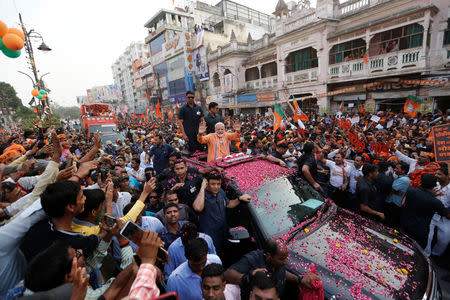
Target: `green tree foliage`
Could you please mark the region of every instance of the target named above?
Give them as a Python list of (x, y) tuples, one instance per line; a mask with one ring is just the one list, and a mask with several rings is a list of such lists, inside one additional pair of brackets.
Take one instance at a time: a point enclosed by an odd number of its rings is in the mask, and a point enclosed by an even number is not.
[(58, 115), (63, 117), (65, 119), (79, 119), (81, 111), (80, 112), (80, 107), (75, 106), (67, 107), (57, 105), (53, 105), (55, 106), (52, 106), (54, 113), (58, 114)]
[[(15, 89), (9, 84), (4, 82), (0, 82), (0, 107), (4, 108), (8, 108), (12, 112), (14, 121), (18, 123), (22, 129), (33, 129), (34, 127), (32, 121), (37, 119), (37, 115), (33, 111), (33, 110), (23, 105), (21, 100), (17, 96)], [(57, 128), (59, 125), (61, 120), (60, 115), (67, 116), (67, 112), (63, 110), (64, 111), (60, 114), (57, 112), (52, 113), (51, 117), (45, 115), (43, 120), (40, 120), (44, 126), (48, 126), (55, 125)], [(80, 109), (78, 108), (77, 118), (79, 117), (79, 113)]]
[(0, 82), (0, 105), (2, 105), (2, 107), (9, 108), (15, 110), (23, 106), (22, 102), (21, 101), (17, 96), (17, 94), (14, 88), (9, 84), (5, 82)]

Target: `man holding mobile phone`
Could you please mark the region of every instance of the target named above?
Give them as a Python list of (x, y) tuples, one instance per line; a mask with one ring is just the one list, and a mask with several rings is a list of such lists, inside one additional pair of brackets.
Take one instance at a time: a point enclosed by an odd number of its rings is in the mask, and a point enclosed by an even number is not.
[(138, 245), (137, 254), (140, 260), (139, 266), (139, 270), (129, 292), (129, 299), (153, 299), (159, 296), (160, 292), (156, 284), (157, 270), (155, 266), (158, 250), (161, 244), (161, 239), (159, 238), (157, 233), (147, 230), (142, 232), (142, 236)]

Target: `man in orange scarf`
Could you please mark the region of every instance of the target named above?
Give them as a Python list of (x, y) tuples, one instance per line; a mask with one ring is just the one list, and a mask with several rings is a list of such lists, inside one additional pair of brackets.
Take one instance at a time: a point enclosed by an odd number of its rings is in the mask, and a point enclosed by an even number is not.
[(208, 154), (207, 161), (209, 162), (225, 156), (229, 155), (230, 153), (229, 141), (235, 139), (239, 138), (240, 134), (241, 126), (241, 122), (235, 122), (233, 125), (234, 133), (225, 132), (225, 125), (220, 122), (215, 124), (215, 132), (205, 135), (206, 131), (206, 124), (203, 120), (199, 127), (199, 131), (197, 139), (199, 143), (208, 145)]

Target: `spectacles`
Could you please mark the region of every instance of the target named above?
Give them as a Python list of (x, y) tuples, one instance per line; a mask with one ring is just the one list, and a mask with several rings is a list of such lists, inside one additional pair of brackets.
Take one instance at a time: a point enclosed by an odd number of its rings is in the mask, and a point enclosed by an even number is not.
[(82, 250), (81, 252), (79, 249), (75, 249), (75, 257), (78, 259), (83, 256)]
[(155, 198), (155, 199), (159, 197), (157, 196), (149, 196), (149, 198)]
[(195, 99), (193, 98), (195, 97), (191, 96), (186, 97), (189, 99)]

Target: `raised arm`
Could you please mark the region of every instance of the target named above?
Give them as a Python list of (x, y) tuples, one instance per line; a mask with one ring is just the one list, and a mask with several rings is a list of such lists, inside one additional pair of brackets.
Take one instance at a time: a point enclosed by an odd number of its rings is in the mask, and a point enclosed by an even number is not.
[(202, 183), (201, 188), (196, 198), (193, 203), (193, 207), (196, 212), (201, 212), (204, 210), (205, 194), (205, 190), (208, 182), (207, 179), (203, 179)]
[(80, 164), (81, 163), (93, 160), (95, 156), (101, 147), (101, 140), (97, 132), (94, 135), (94, 145), (88, 153), (79, 160)]

